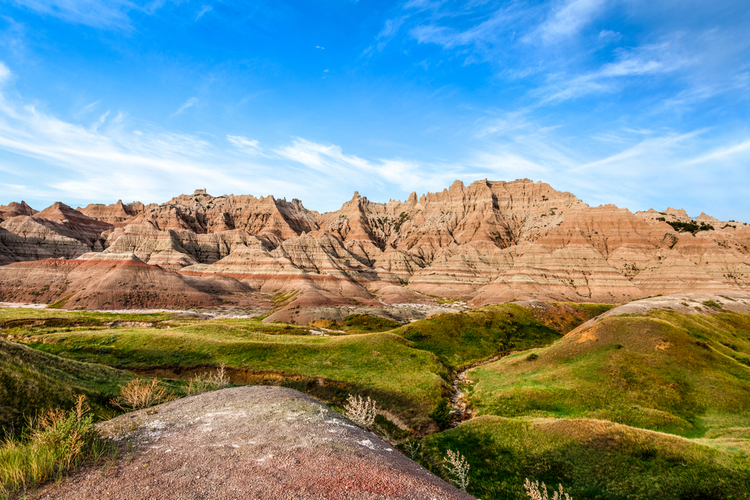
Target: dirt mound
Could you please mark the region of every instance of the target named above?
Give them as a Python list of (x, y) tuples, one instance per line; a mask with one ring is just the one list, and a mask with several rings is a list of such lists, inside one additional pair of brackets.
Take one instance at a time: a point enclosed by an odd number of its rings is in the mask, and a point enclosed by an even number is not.
[[(190, 283), (177, 273), (143, 263), (134, 256), (105, 256), (93, 254), (97, 258), (68, 260), (62, 259), (50, 259), (33, 262), (20, 262), (0, 267), (0, 301), (42, 303), (53, 303), (57, 307), (70, 308), (105, 309), (214, 306), (223, 304), (218, 296), (201, 291), (211, 287), (226, 288), (228, 284), (215, 281), (194, 287), (194, 278)], [(245, 289), (243, 285), (236, 282), (236, 289)]]
[(129, 499), (201, 499), (205, 498), (244, 499), (468, 499), (473, 498), (441, 480), (372, 434), (364, 431), (318, 402), (294, 390), (275, 387), (247, 386), (193, 396), (158, 406), (153, 414), (136, 413), (124, 415), (101, 425), (102, 431), (123, 443), (131, 443), (137, 450), (132, 457), (123, 456), (112, 469), (81, 471), (63, 484), (46, 486), (40, 492), (41, 498), (74, 499), (108, 498)]

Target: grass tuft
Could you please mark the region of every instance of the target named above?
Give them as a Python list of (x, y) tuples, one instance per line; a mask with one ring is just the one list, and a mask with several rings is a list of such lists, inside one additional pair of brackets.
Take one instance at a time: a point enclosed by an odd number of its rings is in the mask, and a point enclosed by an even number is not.
[(116, 449), (111, 443), (101, 438), (93, 423), (93, 416), (88, 413), (88, 406), (84, 396), (78, 396), (75, 408), (67, 412), (60, 409), (50, 409), (43, 413), (32, 424), (26, 438), (18, 440), (7, 439), (0, 448), (0, 498), (10, 498), (19, 492), (25, 492), (49, 481), (60, 480), (73, 471), (85, 464), (99, 462), (106, 457), (115, 455)]

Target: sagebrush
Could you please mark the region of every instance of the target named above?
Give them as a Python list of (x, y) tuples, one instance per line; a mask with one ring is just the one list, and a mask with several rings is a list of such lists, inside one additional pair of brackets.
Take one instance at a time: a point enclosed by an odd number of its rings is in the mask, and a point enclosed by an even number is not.
[(359, 395), (355, 396), (350, 394), (346, 405), (345, 406), (346, 415), (355, 422), (366, 428), (371, 428), (374, 422), (377, 411), (376, 408), (376, 402), (369, 397), (369, 396), (365, 399)]
[(225, 365), (222, 363), (217, 369), (215, 373), (207, 374), (200, 374), (195, 376), (189, 380), (189, 383), (185, 390), (186, 395), (198, 394), (224, 388), (228, 386), (230, 382), (226, 370)]
[(170, 393), (160, 383), (156, 377), (150, 381), (143, 379), (135, 379), (120, 388), (121, 395), (117, 398), (110, 400), (112, 404), (121, 408), (127, 411), (135, 411), (147, 408), (176, 398), (177, 397)]
[(465, 491), (469, 483), (469, 471), (470, 467), (465, 457), (459, 453), (449, 449), (444, 459), (444, 467), (451, 477), (451, 481), (458, 486), (461, 490)]

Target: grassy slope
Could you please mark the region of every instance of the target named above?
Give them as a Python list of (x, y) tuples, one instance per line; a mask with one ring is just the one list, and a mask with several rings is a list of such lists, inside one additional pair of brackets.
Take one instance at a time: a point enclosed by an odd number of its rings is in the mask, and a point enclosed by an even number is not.
[(522, 486), (525, 478), (542, 481), (551, 486), (561, 483), (575, 500), (592, 499), (668, 500), (750, 498), (750, 463), (747, 459), (749, 450), (728, 450), (711, 447), (683, 438), (602, 421), (579, 419), (510, 419), (484, 415), (451, 430), (425, 437), (420, 461), (435, 473), (449, 479), (440, 463), (449, 448), (466, 456), (471, 466), (469, 492), (482, 499), (527, 499)]
[(583, 330), (574, 332), (551, 346), (535, 351), (539, 359), (530, 361), (524, 352), (471, 371), (470, 377), (477, 381), (470, 398), (480, 413), (507, 416), (543, 416), (600, 418), (635, 426), (689, 436), (701, 436), (710, 426), (750, 426), (750, 367), (746, 364), (750, 351), (750, 315), (725, 312), (712, 316), (682, 314), (669, 311), (657, 311), (645, 316), (621, 316), (606, 318)]
[(393, 331), (413, 342), (416, 347), (436, 354), (447, 367), (457, 369), (487, 358), (512, 351), (547, 345), (560, 338), (561, 334), (608, 309), (610, 307), (590, 304), (563, 304), (537, 311), (512, 304), (499, 304), (464, 313), (449, 313), (436, 315), (410, 324)]
[(407, 340), (390, 333), (379, 333), (329, 337), (295, 334), (289, 332), (307, 333), (305, 329), (289, 330), (283, 325), (270, 325), (250, 320), (212, 320), (199, 322), (184, 321), (172, 328), (125, 328), (48, 332), (35, 335), (33, 346), (40, 350), (74, 359), (95, 362), (126, 369), (150, 367), (188, 367), (225, 364), (230, 368), (250, 370), (268, 370), (345, 382), (354, 391), (364, 391), (412, 424), (423, 422), (446, 386), (447, 371), (434, 355), (413, 348)]
[(0, 427), (10, 432), (19, 432), (26, 424), (25, 417), (32, 417), (42, 410), (55, 407), (68, 408), (73, 407), (75, 394), (85, 394), (98, 418), (110, 418), (114, 413), (107, 405), (108, 401), (119, 394), (119, 386), (135, 377), (124, 372), (104, 366), (74, 361), (38, 351), (22, 345), (0, 339)]

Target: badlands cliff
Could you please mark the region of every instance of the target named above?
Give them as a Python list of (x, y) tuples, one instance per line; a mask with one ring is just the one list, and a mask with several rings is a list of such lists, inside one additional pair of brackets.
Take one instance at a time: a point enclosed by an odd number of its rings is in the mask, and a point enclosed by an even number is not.
[(357, 193), (337, 211), (321, 214), (306, 209), (299, 200), (286, 201), (271, 197), (211, 196), (201, 190), (192, 195), (181, 195), (161, 205), (137, 203), (89, 206), (75, 210), (60, 202), (38, 212), (22, 202), (0, 207), (0, 301), (51, 303), (68, 308), (179, 307), (264, 304), (275, 311), (268, 319), (304, 322), (315, 317), (311, 311), (345, 306), (382, 307), (391, 304), (429, 302), (436, 297), (465, 300), (474, 307), (496, 302), (532, 299), (620, 303), (636, 298), (684, 291), (688, 292), (750, 291), (750, 225), (719, 221), (704, 214), (693, 221), (683, 210), (633, 212), (610, 205), (590, 207), (570, 193), (558, 192), (545, 183), (519, 180), (512, 182), (478, 181), (466, 186), (458, 180), (442, 192), (410, 196), (406, 201), (372, 202)]

